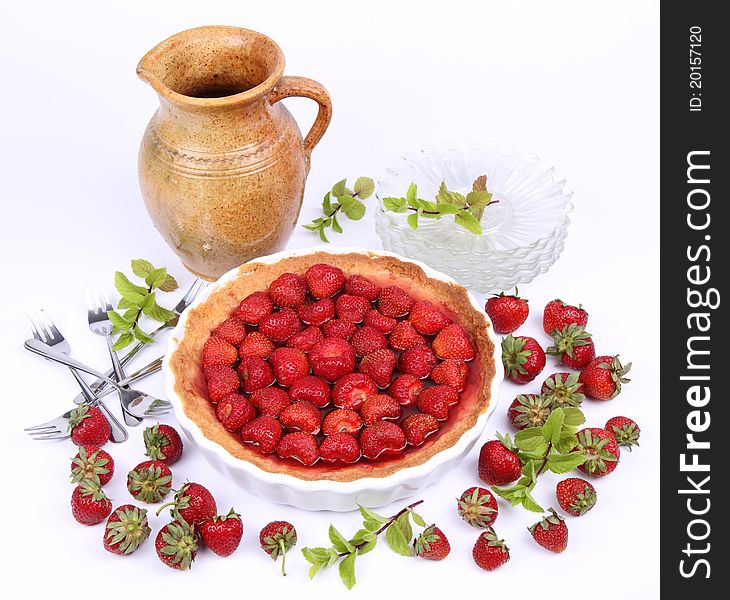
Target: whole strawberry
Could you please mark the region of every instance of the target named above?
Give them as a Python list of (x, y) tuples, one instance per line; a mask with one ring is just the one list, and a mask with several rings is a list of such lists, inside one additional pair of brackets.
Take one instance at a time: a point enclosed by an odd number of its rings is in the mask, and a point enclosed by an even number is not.
[(91, 446), (100, 447), (109, 441), (111, 430), (108, 422), (98, 407), (82, 404), (70, 412), (68, 424), (68, 431), (74, 444), (78, 446)]
[(583, 388), (583, 384), (579, 382), (579, 374), (575, 372), (570, 373), (566, 372), (558, 372), (546, 378), (541, 387), (540, 395), (550, 400), (551, 409), (567, 407), (579, 407), (585, 398), (585, 396), (582, 392)]
[(72, 483), (78, 483), (86, 479), (97, 482), (101, 486), (107, 484), (111, 479), (114, 473), (114, 460), (106, 451), (92, 446), (81, 446), (76, 455), (72, 460), (71, 471), (71, 479)]
[(503, 292), (487, 300), (485, 310), (491, 319), (495, 332), (503, 334), (512, 333), (522, 325), (527, 319), (529, 312), (528, 300), (519, 297), (518, 292), (516, 287), (514, 295), (507, 295)]
[(444, 559), (450, 552), (451, 547), (448, 540), (441, 530), (435, 525), (431, 525), (424, 530), (414, 541), (414, 545), (415, 555), (428, 560), (434, 560), (439, 561)]
[(631, 451), (633, 445), (639, 446), (638, 442), (640, 435), (640, 429), (636, 423), (630, 418), (622, 416), (617, 416), (608, 420), (605, 426), (605, 430), (612, 434), (620, 446), (626, 446)]
[(215, 516), (210, 520), (204, 522), (199, 526), (199, 530), (205, 544), (216, 554), (220, 556), (228, 556), (234, 552), (238, 547), (242, 538), (243, 532), (243, 525), (239, 514), (232, 508), (227, 514), (222, 516)]
[(510, 559), (509, 549), (502, 540), (498, 538), (494, 530), (490, 527), (480, 534), (473, 548), (472, 554), (474, 561), (480, 568), (490, 571), (494, 570), (506, 563)]
[(506, 377), (517, 383), (526, 383), (531, 381), (545, 368), (546, 358), (545, 353), (539, 344), (534, 338), (527, 336), (513, 337), (510, 333), (502, 342), (502, 359)]
[(595, 357), (595, 346), (590, 333), (586, 332), (583, 326), (572, 323), (567, 325), (562, 329), (553, 331), (552, 334), (554, 345), (547, 348), (546, 353), (557, 357), (563, 365), (578, 370), (582, 369), (589, 364), (591, 360)]
[(193, 526), (187, 523), (183, 518), (167, 524), (157, 534), (155, 541), (155, 548), (158, 556), (162, 562), (173, 569), (186, 570), (190, 568), (198, 550), (198, 538)]
[(568, 529), (563, 518), (559, 516), (553, 508), (549, 508), (549, 515), (545, 516), (542, 520), (534, 524), (528, 528), (534, 540), (542, 547), (553, 552), (559, 553), (565, 550), (567, 546), (568, 536)]
[(541, 427), (545, 422), (552, 411), (552, 405), (551, 400), (540, 395), (532, 394), (521, 394), (516, 397), (508, 409), (508, 418), (510, 422), (516, 429), (520, 430), (530, 427)]
[(495, 485), (500, 486), (508, 484), (520, 478), (522, 469), (520, 460), (516, 453), (498, 440), (493, 440), (484, 444), (481, 449), (478, 462), (478, 470), (480, 479), (489, 485)]
[(71, 505), (72, 513), (77, 522), (86, 525), (93, 525), (105, 520), (110, 513), (113, 506), (98, 483), (90, 480), (84, 480), (74, 489), (71, 499)]
[(601, 428), (584, 428), (576, 434), (578, 443), (574, 451), (584, 454), (586, 461), (577, 468), (591, 477), (602, 477), (612, 472), (616, 467), (620, 458), (620, 451), (619, 446), (611, 433)]
[(165, 507), (173, 506), (172, 513), (173, 517), (180, 517), (190, 525), (195, 526), (211, 519), (217, 514), (217, 508), (216, 503), (212, 495), (205, 487), (200, 484), (192, 482), (187, 482), (175, 493), (174, 500), (160, 507), (157, 512), (158, 516)]
[(155, 426), (146, 428), (143, 433), (143, 438), (145, 446), (145, 454), (152, 460), (158, 460), (170, 465), (178, 461), (182, 455), (183, 449), (183, 443), (179, 434), (172, 426), (158, 423)]
[(285, 567), (285, 557), (287, 552), (297, 544), (297, 534), (294, 526), (285, 521), (275, 521), (266, 525), (260, 532), (259, 540), (262, 549), (275, 561), (281, 556), (282, 558), (282, 575), (286, 576)]
[(572, 323), (585, 327), (588, 320), (588, 314), (582, 307), (582, 305), (577, 306), (569, 305), (558, 298), (547, 303), (544, 310), (543, 317), (543, 330), (550, 336), (555, 329), (560, 330)]
[(460, 517), (467, 523), (473, 527), (483, 529), (491, 526), (498, 516), (498, 506), (495, 496), (487, 489), (480, 487), (472, 487), (465, 490), (457, 501), (457, 510)]
[(103, 539), (104, 548), (113, 554), (122, 555), (131, 554), (148, 538), (151, 532), (147, 518), (147, 510), (130, 504), (126, 504), (116, 508), (109, 517), (106, 524)]
[(599, 356), (592, 360), (581, 372), (579, 380), (584, 386), (584, 392), (588, 397), (599, 400), (609, 400), (614, 398), (622, 391), (622, 384), (627, 383), (631, 380), (625, 377), (631, 367), (631, 363), (627, 363), (624, 367), (621, 363), (617, 354), (613, 356)]
[(142, 462), (135, 467), (128, 473), (127, 482), (127, 486), (128, 490), (133, 497), (143, 502), (150, 503), (156, 503), (161, 501), (171, 492), (172, 473), (165, 462), (151, 460)]
[(575, 477), (571, 477), (559, 482), (556, 487), (556, 497), (561, 508), (566, 512), (574, 516), (581, 516), (593, 508), (597, 499), (597, 495), (595, 489), (592, 484), (583, 479)]

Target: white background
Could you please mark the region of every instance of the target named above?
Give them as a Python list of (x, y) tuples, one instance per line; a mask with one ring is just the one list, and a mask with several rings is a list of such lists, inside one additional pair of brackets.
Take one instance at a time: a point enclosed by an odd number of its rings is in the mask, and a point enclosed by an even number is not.
[[(641, 448), (623, 456), (616, 473), (596, 483), (599, 503), (586, 517), (569, 519), (570, 543), (564, 555), (553, 555), (536, 546), (525, 529), (537, 516), (503, 505), (495, 528), (511, 547), (511, 561), (497, 572), (485, 573), (472, 564), (471, 547), (478, 534), (456, 516), (454, 497), (476, 481), (476, 449), (452, 474), (423, 493), (422, 515), (439, 523), (452, 542), (452, 553), (443, 563), (404, 559), (383, 546), (359, 560), (354, 597), (424, 595), (479, 594), (557, 598), (569, 593), (608, 599), (628, 590), (633, 598), (658, 596), (658, 187), (658, 2), (615, 1), (602, 8), (587, 2), (224, 2), (73, 3), (27, 2), (3, 9), (0, 24), (2, 218), (0, 240), (4, 282), (0, 304), (3, 387), (2, 452), (4, 597), (86, 596), (121, 598), (140, 593), (193, 593), (312, 597), (344, 591), (334, 569), (309, 582), (301, 554), (293, 552), (285, 580), (256, 544), (258, 529), (272, 519), (288, 519), (298, 527), (301, 546), (325, 544), (330, 520), (347, 535), (358, 527), (356, 514), (310, 513), (266, 503), (227, 482), (191, 451), (173, 469), (178, 484), (188, 477), (211, 487), (222, 511), (233, 505), (243, 513), (246, 531), (241, 549), (227, 560), (202, 551), (191, 573), (172, 572), (156, 560), (151, 539), (134, 556), (120, 560), (101, 549), (102, 526), (83, 528), (72, 519), (68, 504), (72, 488), (66, 477), (72, 444), (31, 442), (20, 429), (66, 410), (77, 389), (67, 371), (23, 352), (21, 343), (29, 334), (26, 313), (44, 306), (65, 333), (77, 357), (101, 368), (106, 366), (104, 342), (87, 331), (82, 285), (93, 280), (111, 284), (111, 274), (137, 256), (168, 266), (186, 288), (191, 280), (148, 220), (137, 185), (136, 156), (140, 137), (157, 103), (154, 93), (135, 77), (135, 64), (148, 49), (176, 31), (203, 24), (230, 24), (256, 29), (276, 39), (287, 57), (287, 73), (311, 77), (327, 85), (335, 104), (332, 125), (315, 152), (301, 222), (316, 217), (323, 192), (338, 178), (378, 174), (402, 153), (429, 142), (467, 137), (511, 143), (540, 155), (568, 179), (576, 207), (565, 253), (549, 273), (521, 288), (533, 311), (523, 331), (548, 342), (540, 330), (541, 307), (555, 296), (586, 305), (600, 353), (617, 353), (634, 362), (633, 381), (614, 402), (584, 404), (590, 424), (599, 426), (616, 413), (635, 417), (642, 427)], [(140, 428), (123, 447), (109, 445), (120, 471), (108, 488), (116, 503), (128, 501), (123, 474), (143, 458)], [(370, 210), (363, 222), (346, 224), (347, 237), (333, 236), (333, 243), (379, 248)], [(504, 384), (499, 407), (483, 438), (508, 428), (504, 413), (518, 386)], [(310, 100), (286, 100), (306, 129), (314, 113)], [(550, 506), (556, 481), (547, 476), (538, 484), (537, 500)], [(289, 246), (311, 246), (316, 238), (299, 228)], [(160, 374), (143, 385), (150, 392), (163, 393)], [(149, 360), (164, 349), (161, 344), (142, 355)], [(152, 519), (155, 531), (165, 521)]]

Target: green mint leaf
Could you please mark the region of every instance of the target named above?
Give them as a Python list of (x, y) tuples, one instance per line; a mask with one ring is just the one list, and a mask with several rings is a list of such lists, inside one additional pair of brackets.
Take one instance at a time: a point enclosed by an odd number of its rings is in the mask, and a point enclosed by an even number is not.
[(346, 195), (349, 191), (346, 186), (347, 179), (342, 179), (333, 185), (331, 189), (331, 194), (336, 197)]
[(410, 508), (411, 515), (413, 520), (415, 524), (421, 527), (426, 527), (427, 525), (425, 520), (417, 513), (411, 509)]
[(558, 407), (551, 412), (542, 428), (542, 432), (544, 440), (549, 443), (555, 444), (559, 441), (564, 419), (564, 413), (562, 408)]
[(318, 231), (319, 236), (322, 241), (326, 243), (330, 243), (324, 232), (325, 226), (323, 223), (319, 228)]
[(420, 198), (417, 198), (412, 205), (416, 208), (421, 210), (435, 213), (439, 213), (441, 206), (433, 202), (428, 201)]
[(437, 219), (444, 215), (450, 214), (455, 215), (459, 213), (460, 209), (454, 205), (448, 204), (439, 204), (438, 207), (438, 215), (435, 215)]
[(411, 540), (413, 536), (413, 532), (410, 520), (411, 515), (410, 511), (406, 511), (401, 515), (397, 518), (394, 524), (400, 528), (406, 540)]
[(154, 270), (154, 266), (148, 261), (143, 259), (133, 259), (131, 262), (131, 267), (133, 272), (136, 276), (144, 279), (148, 274)]
[(163, 292), (170, 292), (175, 291), (179, 287), (178, 283), (175, 278), (171, 274), (167, 274), (163, 283), (158, 286), (158, 289)]
[(397, 213), (404, 213), (408, 211), (408, 204), (405, 198), (387, 197), (383, 199), (383, 205), (386, 210), (391, 211)]
[(314, 548), (303, 548), (302, 553), (305, 559), (309, 562), (313, 564), (321, 563), (326, 564), (329, 556), (328, 549), (321, 547), (316, 547)]
[(341, 579), (345, 586), (350, 590), (356, 584), (356, 580), (354, 567), (357, 554), (352, 552), (343, 559), (339, 566), (339, 571)]
[(415, 183), (411, 183), (408, 188), (406, 194), (405, 198), (408, 204), (415, 207), (417, 200), (417, 187)]
[(348, 542), (336, 528), (332, 525), (330, 525), (329, 530), (329, 537), (332, 545), (338, 553), (351, 553), (355, 551), (354, 546)]
[(367, 542), (362, 546), (358, 549), (358, 554), (362, 555), (367, 553), (374, 549), (377, 544), (377, 537), (373, 537), (375, 538)]
[(120, 350), (128, 346), (133, 342), (135, 338), (134, 334), (130, 331), (126, 331), (120, 335), (111, 348), (116, 351)]
[(373, 179), (366, 177), (359, 177), (355, 182), (353, 190), (355, 195), (356, 195), (361, 199), (366, 199), (372, 195), (375, 189), (375, 185)]
[(120, 298), (117, 304), (118, 309), (123, 310), (128, 309), (133, 307), (134, 305), (127, 300), (123, 298)]
[(321, 219), (318, 219), (309, 224), (302, 225), (303, 228), (308, 230), (311, 231), (318, 231), (320, 228)]
[(350, 545), (356, 546), (372, 539), (375, 537), (374, 531), (363, 528), (358, 530), (354, 535), (349, 541)]
[(167, 272), (166, 268), (162, 267), (162, 268), (155, 269), (151, 272), (145, 277), (145, 281), (150, 288), (156, 289), (163, 284), (166, 278)]
[(566, 454), (574, 449), (577, 444), (576, 431), (576, 427), (571, 427), (568, 429), (564, 426), (558, 442), (554, 446), (557, 451), (561, 453)]
[(460, 208), (466, 208), (466, 202), (464, 196), (458, 193), (449, 191), (446, 186), (445, 181), (442, 181), (439, 188), (436, 198), (437, 203), (451, 205)]
[(358, 504), (359, 509), (360, 513), (364, 519), (369, 520), (375, 521), (382, 525), (386, 523), (389, 519), (365, 507)]
[(544, 512), (544, 510), (533, 498), (527, 490), (522, 500), (523, 507), (529, 511), (536, 512)]
[(485, 208), (491, 203), (492, 197), (491, 193), (484, 191), (472, 191), (467, 194), (466, 201), (469, 205), (468, 211), (478, 220), (480, 221), (483, 215)]
[(322, 205), (322, 210), (325, 215), (331, 215), (334, 211), (331, 201), (331, 193), (327, 192), (324, 197)]
[(560, 454), (552, 454), (548, 456), (548, 469), (552, 472), (558, 474), (566, 473), (574, 469), (584, 463), (586, 458), (582, 453), (576, 453)]
[(342, 206), (342, 210), (349, 219), (356, 221), (362, 219), (366, 211), (365, 205), (358, 199), (345, 196), (338, 198)]
[(133, 323), (137, 318), (140, 309), (137, 307), (132, 307), (127, 309), (122, 316), (124, 320), (129, 321), (127, 322)]
[(483, 231), (480, 223), (472, 214), (465, 210), (461, 210), (454, 218), (454, 223), (477, 235), (482, 235)]
[(341, 234), (344, 232), (343, 231), (337, 219), (336, 214), (333, 214), (332, 219), (332, 229), (337, 233)]
[[(177, 316), (174, 312), (157, 305), (153, 297), (153, 301), (149, 304), (144, 306), (142, 310), (143, 313), (154, 320), (161, 323), (165, 323), (175, 318)], [(154, 291), (151, 295), (149, 296), (154, 296)]]
[(582, 425), (585, 421), (585, 417), (583, 413), (579, 408), (573, 407), (563, 407), (564, 417), (564, 425), (573, 426), (577, 426)]
[(154, 343), (154, 339), (144, 332), (139, 326), (140, 325), (135, 325), (133, 332), (134, 337), (139, 341), (143, 343), (148, 344)]
[(404, 556), (412, 556), (412, 549), (410, 545), (410, 540), (405, 537), (402, 529), (395, 522), (386, 529), (386, 541), (393, 551)]
[(132, 328), (132, 322), (125, 320), (120, 314), (115, 311), (111, 310), (107, 311), (107, 315), (114, 326), (119, 330), (127, 330)]
[(517, 432), (515, 436), (515, 445), (521, 450), (528, 452), (536, 452), (540, 446), (545, 444), (545, 441), (543, 437), (543, 427), (529, 427)]
[(115, 286), (117, 290), (124, 299), (133, 305), (139, 305), (147, 295), (147, 289), (132, 283), (129, 280), (122, 272), (117, 271), (115, 274)]
[(527, 491), (525, 486), (519, 482), (510, 488), (492, 486), (492, 491), (515, 506), (521, 503)]
[(418, 222), (419, 214), (417, 213), (413, 213), (408, 216), (407, 220), (408, 224), (412, 229), (416, 230), (418, 227)]

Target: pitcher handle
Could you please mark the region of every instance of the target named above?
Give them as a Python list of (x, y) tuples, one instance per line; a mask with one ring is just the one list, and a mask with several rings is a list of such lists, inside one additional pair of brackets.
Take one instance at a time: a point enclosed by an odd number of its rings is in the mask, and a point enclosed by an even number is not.
[(332, 114), (332, 106), (330, 96), (325, 87), (313, 80), (298, 76), (283, 76), (270, 93), (268, 98), (271, 105), (285, 98), (298, 96), (309, 98), (317, 102), (319, 107), (317, 116), (310, 130), (303, 141), (306, 170), (308, 174), (310, 168), (311, 152), (324, 134), (330, 122)]

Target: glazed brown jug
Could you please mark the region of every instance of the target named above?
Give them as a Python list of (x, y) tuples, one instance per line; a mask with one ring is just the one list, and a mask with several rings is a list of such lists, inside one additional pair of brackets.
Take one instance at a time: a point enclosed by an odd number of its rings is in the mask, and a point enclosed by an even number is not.
[[(163, 41), (144, 56), (137, 67), (137, 74), (157, 92), (160, 103), (143, 136), (139, 154), (139, 181), (146, 207), (158, 231), (190, 271), (210, 281), (250, 259), (283, 249), (290, 236), (300, 211), (312, 150), (324, 133), (331, 119), (331, 100), (324, 86), (305, 77), (283, 76), (285, 60), (282, 51), (273, 40), (255, 31), (227, 26), (207, 26), (181, 32)], [(304, 140), (292, 115), (279, 101), (294, 95), (313, 99), (320, 105), (314, 124)]]

